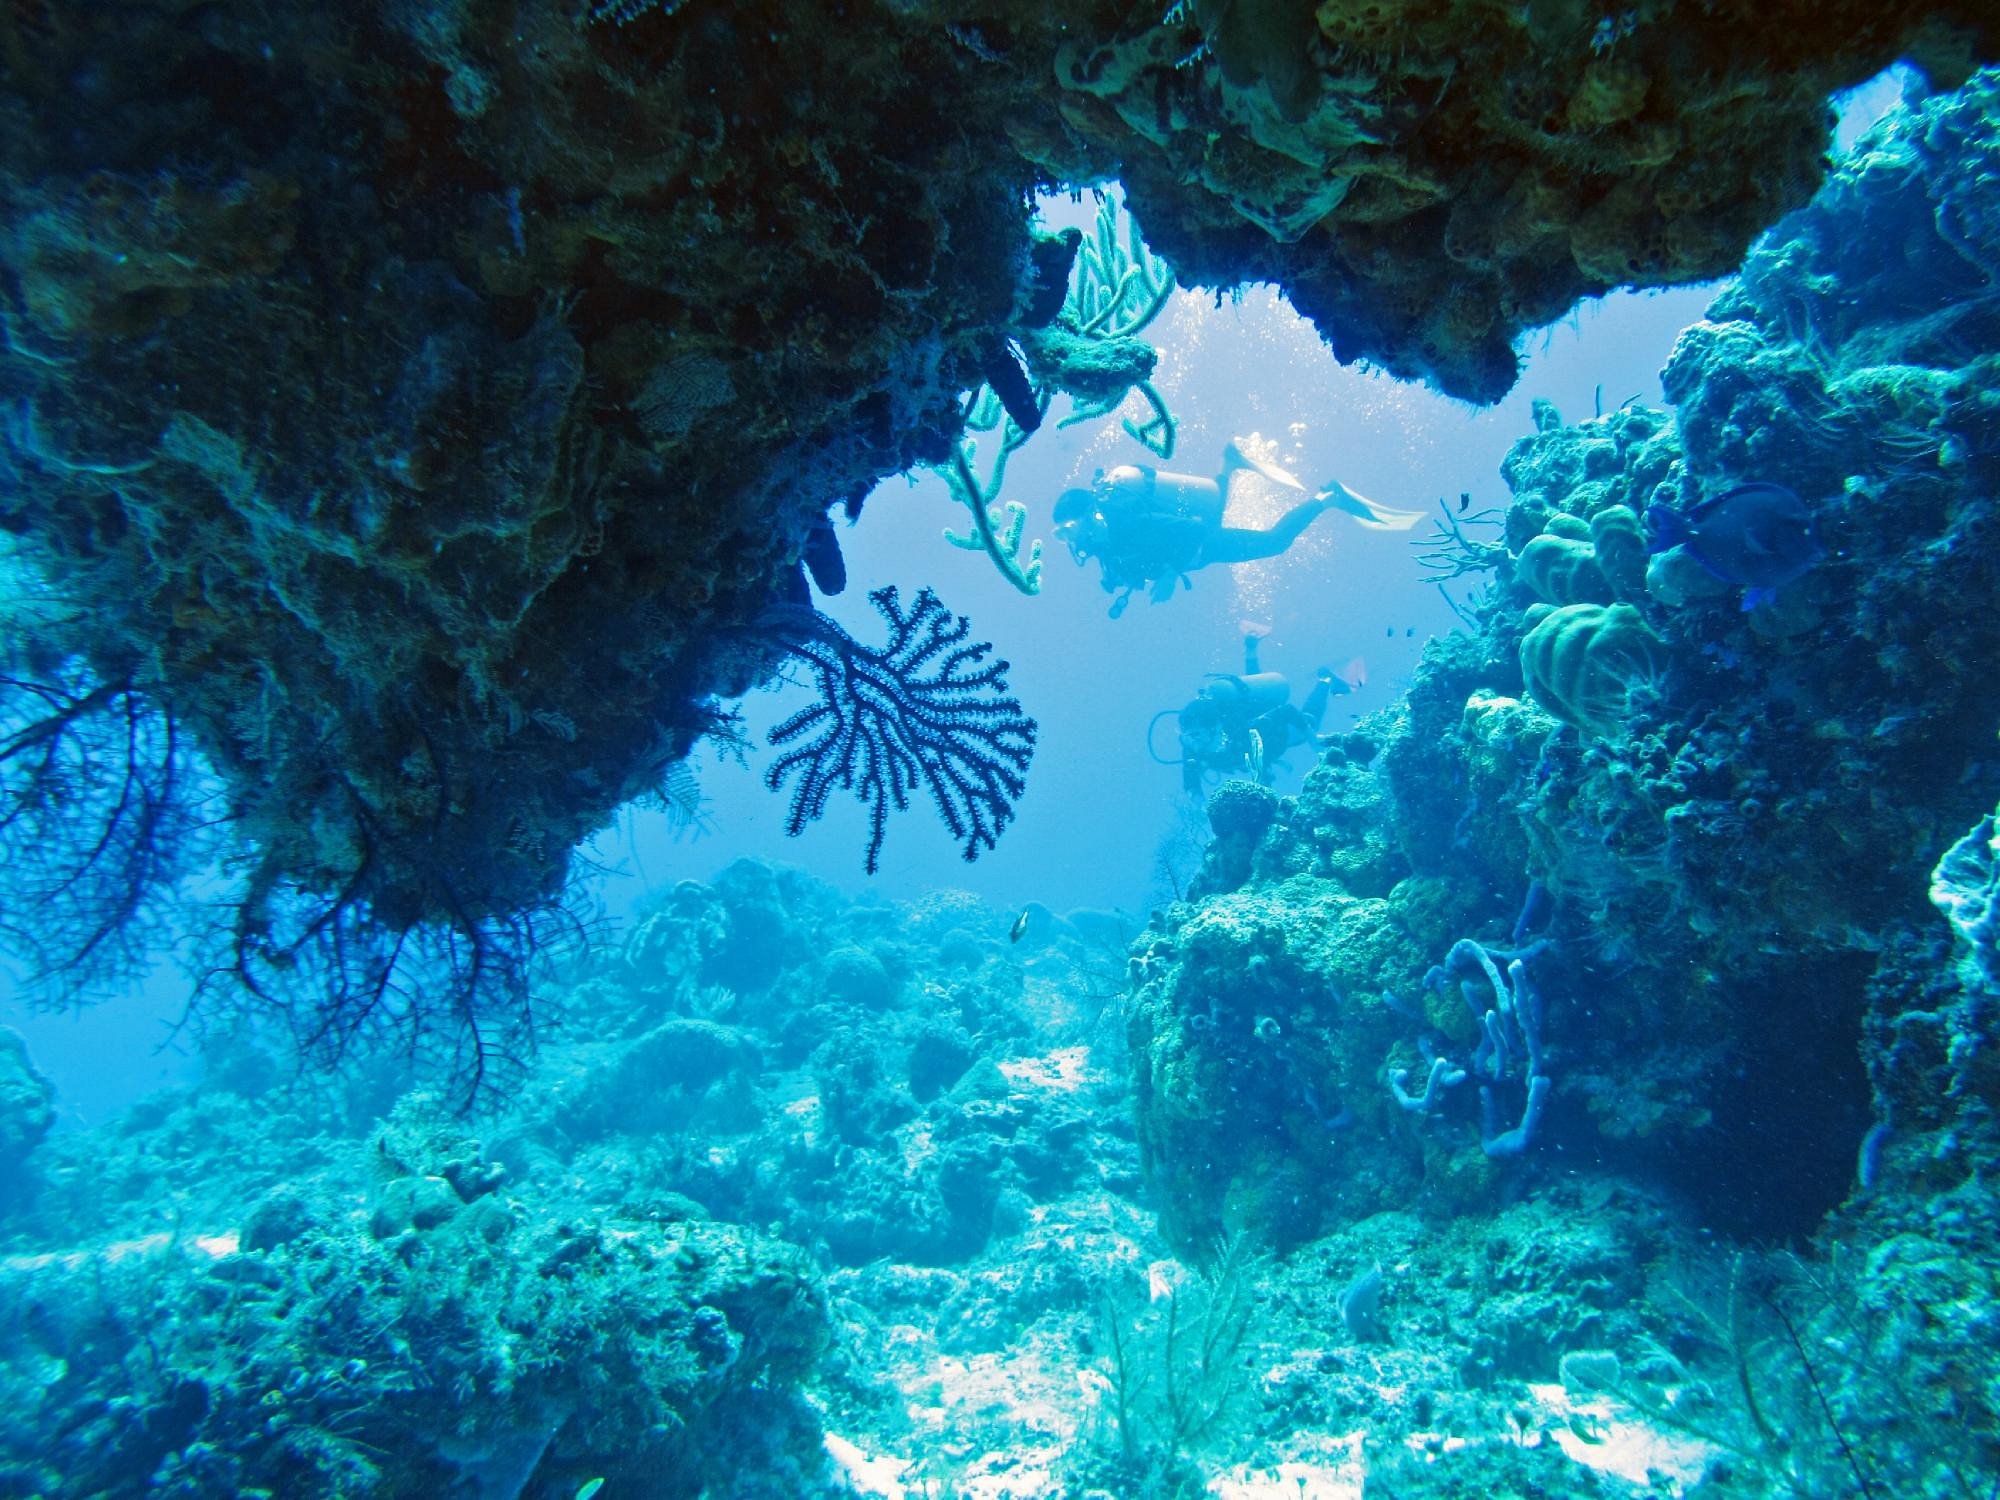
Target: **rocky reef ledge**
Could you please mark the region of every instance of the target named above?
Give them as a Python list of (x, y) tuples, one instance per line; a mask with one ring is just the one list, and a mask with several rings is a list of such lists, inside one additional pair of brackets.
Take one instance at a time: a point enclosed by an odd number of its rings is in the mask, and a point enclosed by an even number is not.
[[(1923, 1473), (1922, 1494), (1951, 1494), (2000, 1460), (1994, 1381), (1996, 1088), (1994, 804), (2000, 793), (1991, 672), (2000, 655), (2000, 222), (1992, 210), (2000, 80), (1984, 74), (1963, 91), (1890, 116), (1845, 159), (1811, 205), (1781, 222), (1674, 352), (1663, 376), (1672, 414), (1631, 404), (1572, 425), (1546, 405), (1502, 470), (1514, 496), (1495, 537), (1456, 541), (1467, 571), (1495, 573), (1472, 630), (1430, 643), (1406, 702), (1339, 738), (1295, 799), (1232, 782), (1209, 805), (1216, 836), (1193, 900), (1162, 911), (1135, 947), (1134, 1053), (1139, 1142), (1167, 1232), (1185, 1246), (1246, 1223), (1266, 1242), (1302, 1246), (1355, 1219), (1401, 1211), (1482, 1218), (1573, 1181), (1642, 1180), (1672, 1193), (1695, 1224), (1738, 1243), (1815, 1246), (1775, 1287), (1758, 1272), (1724, 1299), (1781, 1345), (1797, 1344), (1794, 1378), (1823, 1380), (1831, 1428), (1864, 1450), (1854, 1468), (1832, 1453), (1815, 1489), (1761, 1438), (1747, 1442), (1766, 1483), (1821, 1493), (1879, 1493), (1886, 1473)], [(1809, 506), (1820, 549), (1810, 566), (1761, 604), (1679, 546), (1649, 553), (1640, 517), (1750, 485), (1783, 485)]]
[[(1679, 283), (1732, 270), (1751, 236), (1808, 197), (1822, 173), (1831, 94), (1908, 55), (1946, 87), (2000, 47), (1989, 6), (1973, 3), (1482, 4), (1418, 0), (1071, 5), (590, 0), (326, 5), (119, 3), (10, 6), (0, 18), (0, 525), (37, 592), (9, 603), (10, 671), (68, 726), (108, 716), (147, 806), (126, 888), (80, 919), (90, 969), (178, 874), (179, 836), (226, 822), (247, 880), (226, 971), (283, 1008), (287, 967), (350, 983), (341, 955), (300, 956), (300, 932), (380, 955), (427, 931), (433, 970), (509, 974), (565, 936), (571, 849), (726, 720), (717, 705), (775, 670), (756, 621), (791, 592), (809, 536), (879, 479), (946, 456), (976, 388), (1037, 301), (1033, 193), (1121, 179), (1145, 232), (1192, 286), (1277, 282), (1339, 354), (1484, 401), (1512, 384), (1514, 335), (1611, 286)], [(512, 1051), (516, 1014), (457, 1044), (476, 1060)], [(220, 794), (185, 814), (194, 756)], [(493, 997), (468, 995), (454, 1024), (464, 1028)]]

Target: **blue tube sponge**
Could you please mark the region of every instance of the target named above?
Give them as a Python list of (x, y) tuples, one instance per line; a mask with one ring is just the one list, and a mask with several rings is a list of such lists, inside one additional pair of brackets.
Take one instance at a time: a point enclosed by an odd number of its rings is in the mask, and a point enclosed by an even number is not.
[(1481, 1097), (1486, 1125), (1482, 1133), (1482, 1147), (1489, 1159), (1518, 1155), (1531, 1143), (1551, 1087), (1551, 1079), (1543, 1075), (1531, 1077), (1528, 1082), (1526, 1100), (1522, 1117), (1517, 1127), (1494, 1134), (1495, 1108), (1491, 1088), (1482, 1088)]

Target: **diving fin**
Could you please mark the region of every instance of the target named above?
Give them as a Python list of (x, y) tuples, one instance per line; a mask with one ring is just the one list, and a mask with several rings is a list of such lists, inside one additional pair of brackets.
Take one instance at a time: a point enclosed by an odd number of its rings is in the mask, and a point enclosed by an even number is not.
[(1376, 529), (1400, 531), (1409, 530), (1425, 518), (1426, 512), (1399, 510), (1373, 501), (1335, 480), (1329, 482), (1315, 497), (1330, 508), (1339, 510), (1356, 518), (1363, 525)]
[(1245, 452), (1238, 440), (1233, 439), (1225, 446), (1219, 483), (1223, 493), (1227, 494), (1230, 477), (1238, 470), (1248, 469), (1276, 483), (1300, 490), (1307, 488), (1296, 477), (1277, 465), (1254, 457)]

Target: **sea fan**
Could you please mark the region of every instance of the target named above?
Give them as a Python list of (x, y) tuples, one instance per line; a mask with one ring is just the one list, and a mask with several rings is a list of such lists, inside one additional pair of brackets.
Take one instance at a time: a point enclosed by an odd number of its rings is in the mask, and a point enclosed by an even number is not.
[(25, 995), (35, 1004), (58, 1008), (143, 975), (154, 950), (171, 945), (185, 913), (175, 896), (179, 885), (215, 854), (213, 795), (173, 715), (124, 680), (100, 680), (77, 661), (41, 661), (10, 643), (0, 649), (0, 950), (22, 961)]
[(1038, 726), (1006, 692), (1006, 660), (985, 663), (991, 643), (969, 642), (970, 622), (952, 613), (925, 587), (905, 613), (894, 586), (872, 591), (869, 600), (890, 626), (890, 641), (880, 649), (864, 646), (831, 619), (814, 611), (786, 607), (767, 619), (786, 647), (813, 675), (818, 701), (783, 720), (768, 734), (772, 748), (790, 747), (766, 771), (765, 784), (776, 791), (798, 775), (786, 822), (786, 834), (795, 836), (821, 815), (835, 789), (852, 791), (870, 810), (870, 836), (864, 858), (866, 872), (876, 874), (889, 810), (906, 810), (912, 790), (925, 786), (968, 863), (995, 845), (1023, 791)]

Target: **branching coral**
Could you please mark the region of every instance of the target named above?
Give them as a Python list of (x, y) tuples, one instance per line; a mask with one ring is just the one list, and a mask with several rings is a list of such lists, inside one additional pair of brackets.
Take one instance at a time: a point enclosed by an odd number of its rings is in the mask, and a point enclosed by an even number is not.
[[(1073, 289), (1056, 327), (1056, 337), (1037, 340), (1030, 357), (1052, 371), (1077, 400), (1077, 409), (1059, 425), (1066, 426), (1107, 416), (1121, 404), (1130, 390), (1138, 390), (1152, 411), (1144, 422), (1123, 421), (1127, 434), (1164, 460), (1173, 457), (1178, 427), (1159, 391), (1144, 377), (1123, 385), (1105, 377), (1106, 365), (1101, 352), (1119, 350), (1145, 330), (1163, 310), (1176, 285), (1173, 271), (1148, 250), (1132, 217), (1107, 197), (1100, 204), (1094, 233), (1082, 242)], [(1081, 358), (1074, 340), (1085, 340), (1100, 346), (1097, 360)], [(1119, 233), (1121, 218), (1125, 229), (1122, 244)]]
[(396, 1051), (445, 1081), (460, 1108), (485, 1110), (512, 1094), (533, 1057), (554, 1006), (552, 982), (590, 950), (599, 922), (582, 888), (570, 887), (558, 897), (497, 912), (480, 910), (466, 892), (475, 889), (441, 870), (430, 871), (431, 895), (449, 915), (415, 923), (401, 921), (365, 896), (370, 870), (365, 856), (349, 883), (330, 896), (289, 884), (270, 888), (256, 883), (234, 900), (228, 924), (211, 934), (191, 1016), (196, 1025), (226, 1024), (248, 1003), (286, 1028), (302, 1060), (328, 1069), (370, 1052)]
[[(1413, 543), (1425, 580), (1435, 585), (1447, 605), (1469, 629), (1477, 630), (1480, 626), (1473, 610), (1452, 595), (1446, 585), (1459, 577), (1478, 576), (1499, 566), (1508, 554), (1503, 542), (1469, 533), (1467, 527), (1497, 524), (1501, 511), (1489, 507), (1470, 514), (1454, 515), (1441, 499), (1441, 519), (1433, 523), (1433, 534)], [(1469, 503), (1469, 494), (1461, 498), (1461, 510)]]
[[(941, 473), (956, 499), (966, 508), (974, 524), (968, 534), (945, 529), (946, 542), (963, 550), (985, 551), (1003, 576), (1022, 593), (1035, 596), (1041, 590), (1041, 540), (1032, 541), (1024, 558), (1022, 548), (1027, 516), (1026, 507), (1017, 501), (1000, 502), (1007, 461), (1029, 436), (1005, 409), (991, 388), (981, 388), (971, 407), (965, 424), (970, 432), (1000, 431), (1000, 442), (988, 477), (982, 484), (972, 467), (977, 457), (975, 440), (967, 436)], [(1047, 397), (1037, 397), (1038, 408), (1046, 407)]]
[(171, 715), (123, 681), (101, 681), (76, 662), (38, 665), (10, 652), (0, 653), (0, 868), (6, 871), (6, 898), (0, 901), (0, 945), (27, 961), (33, 998), (53, 1005), (129, 979), (144, 969), (149, 947), (170, 937), (173, 889), (213, 850), (203, 806), (204, 780)]
[(911, 792), (924, 787), (968, 862), (995, 845), (1023, 791), (1038, 727), (1006, 692), (1006, 660), (987, 661), (990, 643), (969, 643), (969, 621), (952, 615), (928, 588), (904, 611), (894, 587), (881, 588), (869, 597), (891, 630), (884, 648), (865, 647), (825, 615), (796, 610), (775, 612), (770, 628), (813, 676), (818, 700), (771, 729), (770, 743), (786, 751), (766, 770), (765, 783), (775, 791), (797, 776), (785, 830), (795, 836), (823, 813), (834, 790), (850, 791), (869, 808), (870, 834), (863, 861), (868, 874), (876, 873), (889, 811), (907, 809)]
[[(1042, 543), (1034, 541), (1023, 555), (1026, 507), (1001, 497), (1008, 460), (1040, 426), (1058, 391), (1070, 394), (1076, 408), (1057, 425), (1065, 427), (1110, 415), (1137, 389), (1152, 411), (1143, 422), (1123, 421), (1127, 434), (1163, 459), (1173, 453), (1177, 428), (1167, 403), (1149, 379), (1157, 352), (1137, 336), (1160, 314), (1176, 285), (1171, 271), (1147, 250), (1135, 225), (1108, 195), (1101, 200), (1094, 235), (1083, 238), (1074, 230), (1038, 239), (1038, 247), (1063, 246), (1067, 290), (1059, 306), (1031, 306), (1017, 332), (1028, 370), (1025, 374), (1004, 349), (990, 361), (988, 383), (976, 390), (965, 408), (965, 434), (940, 471), (951, 493), (973, 518), (973, 530), (963, 534), (946, 529), (946, 541), (965, 550), (984, 550), (1007, 581), (1025, 595), (1040, 592)], [(978, 434), (999, 434), (987, 479), (978, 479)], [(1045, 275), (1057, 260), (1049, 255), (1036, 266)]]
[[(439, 1070), (464, 1106), (491, 1104), (505, 1094), (536, 1047), (538, 985), (588, 945), (595, 924), (580, 889), (526, 905), (495, 908), (474, 876), (429, 862), (421, 848), (379, 848), (364, 837), (344, 878), (328, 893), (289, 879), (229, 837), (215, 782), (167, 712), (122, 681), (101, 681), (74, 661), (55, 668), (15, 658), (0, 681), (0, 864), (7, 871), (8, 900), (0, 905), (0, 944), (27, 962), (31, 998), (48, 1006), (70, 1003), (137, 977), (161, 951), (185, 944), (198, 968), (190, 1024), (226, 1026), (247, 1007), (287, 1028), (305, 1059), (330, 1067), (360, 1053), (396, 1050)], [(388, 901), (385, 867), (405, 886), (415, 881), (434, 917), (414, 921)], [(200, 901), (183, 897), (183, 884), (199, 878), (209, 888)]]

